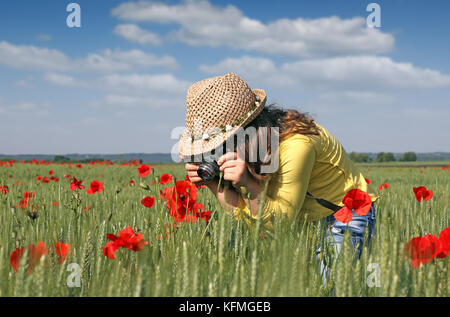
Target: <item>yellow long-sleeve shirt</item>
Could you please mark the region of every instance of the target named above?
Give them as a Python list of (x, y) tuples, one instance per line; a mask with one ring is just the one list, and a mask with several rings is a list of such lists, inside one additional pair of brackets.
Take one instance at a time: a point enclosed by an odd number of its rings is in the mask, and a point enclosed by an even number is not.
[[(270, 178), (264, 203), (262, 219), (265, 224), (271, 227), (271, 218), (281, 215), (286, 215), (291, 219), (295, 218), (302, 220), (307, 215), (306, 221), (314, 221), (330, 215), (334, 212), (322, 206), (315, 200), (306, 196), (307, 190), (316, 197), (325, 199), (337, 205), (343, 206), (342, 199), (349, 190), (357, 188), (368, 193), (374, 202), (378, 197), (376, 191), (366, 182), (364, 177), (357, 167), (347, 155), (339, 141), (327, 130), (316, 123), (319, 129), (319, 136), (297, 134), (289, 137), (281, 142), (278, 149), (280, 158), (278, 171)], [(256, 220), (258, 216), (253, 216), (242, 195), (239, 199), (238, 207), (234, 209), (234, 215), (236, 219), (245, 221), (249, 224)]]

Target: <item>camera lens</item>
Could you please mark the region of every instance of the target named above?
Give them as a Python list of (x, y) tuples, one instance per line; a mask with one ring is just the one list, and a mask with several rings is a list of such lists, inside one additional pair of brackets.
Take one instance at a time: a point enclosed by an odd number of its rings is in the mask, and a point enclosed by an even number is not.
[(212, 161), (214, 162), (210, 162), (202, 163), (199, 167), (197, 171), (198, 176), (204, 180), (204, 181), (208, 181), (212, 180), (215, 176), (219, 174), (219, 167), (217, 163), (218, 162)]

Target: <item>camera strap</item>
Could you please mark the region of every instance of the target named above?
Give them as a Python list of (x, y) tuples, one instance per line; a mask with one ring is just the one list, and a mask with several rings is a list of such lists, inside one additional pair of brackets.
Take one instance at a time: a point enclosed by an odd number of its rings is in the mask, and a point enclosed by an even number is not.
[(309, 191), (306, 194), (307, 197), (314, 199), (321, 205), (324, 207), (329, 209), (335, 212), (339, 211), (342, 207), (334, 204), (334, 203), (331, 202), (324, 199), (313, 196)]

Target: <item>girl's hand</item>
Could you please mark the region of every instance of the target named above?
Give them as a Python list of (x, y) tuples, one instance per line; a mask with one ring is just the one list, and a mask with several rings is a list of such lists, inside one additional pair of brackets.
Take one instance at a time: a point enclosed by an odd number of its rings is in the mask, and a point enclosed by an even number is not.
[(206, 182), (198, 176), (197, 171), (199, 167), (200, 164), (198, 163), (194, 164), (190, 163), (186, 163), (185, 166), (185, 168), (187, 172), (188, 177), (191, 183), (192, 183), (198, 186), (207, 185), (213, 181), (213, 180)]
[(231, 182), (235, 188), (239, 188), (248, 184), (250, 177), (248, 173), (246, 162), (238, 156), (236, 152), (228, 152), (220, 157), (217, 163), (218, 163), (221, 172), (223, 172), (223, 179)]

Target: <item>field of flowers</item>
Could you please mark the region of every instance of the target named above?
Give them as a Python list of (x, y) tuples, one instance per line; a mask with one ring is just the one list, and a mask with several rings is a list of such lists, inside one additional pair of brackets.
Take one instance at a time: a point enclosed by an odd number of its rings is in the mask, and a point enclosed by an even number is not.
[[(450, 226), (450, 175), (448, 166), (436, 168), (364, 168), (363, 173), (379, 191), (380, 199), (376, 202), (377, 218), (376, 228), (371, 247), (365, 246), (360, 260), (353, 259), (351, 239), (347, 236), (337, 263), (332, 268), (331, 283), (324, 290), (314, 250), (324, 235), (318, 223), (300, 223), (276, 222), (274, 231), (268, 231), (259, 223), (250, 228), (226, 215), (207, 188), (197, 188), (185, 180), (186, 174), (182, 165), (142, 165), (135, 161), (122, 164), (107, 162), (94, 162), (87, 164), (61, 164), (34, 162), (0, 162), (0, 296), (375, 296), (450, 296), (449, 263), (449, 230), (443, 230)], [(174, 213), (173, 209), (183, 210), (187, 213)]]

